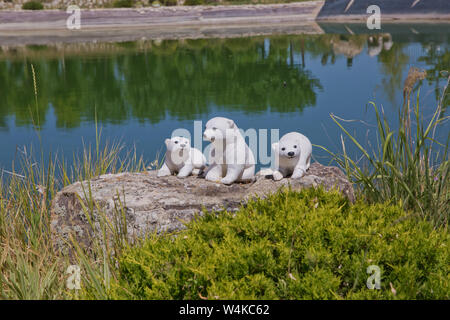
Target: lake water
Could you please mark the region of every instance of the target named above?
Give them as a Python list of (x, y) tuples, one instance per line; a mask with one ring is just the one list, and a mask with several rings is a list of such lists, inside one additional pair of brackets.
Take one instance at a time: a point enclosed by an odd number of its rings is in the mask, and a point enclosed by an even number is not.
[[(279, 136), (291, 131), (298, 131), (308, 136), (313, 144), (321, 145), (333, 151), (340, 150), (340, 130), (329, 117), (331, 113), (344, 119), (361, 121), (344, 124), (365, 143), (374, 143), (374, 111), (368, 104), (371, 100), (384, 109), (385, 114), (395, 129), (397, 113), (403, 102), (403, 84), (410, 66), (427, 69), (427, 78), (421, 82), (420, 101), (425, 120), (430, 118), (448, 76), (443, 70), (450, 70), (450, 33), (448, 25), (427, 25), (424, 31), (418, 27), (404, 28), (377, 35), (358, 34), (286, 35), (228, 39), (175, 40), (74, 44), (4, 48), (0, 52), (0, 167), (9, 169), (24, 146), (39, 149), (41, 137), (44, 154), (63, 153), (66, 159), (81, 151), (84, 144), (95, 144), (95, 122), (102, 128), (102, 138), (112, 141), (123, 141), (131, 150), (133, 146), (150, 163), (164, 147), (163, 141), (177, 128), (185, 128), (193, 133), (195, 119), (203, 123), (215, 116), (231, 117), (241, 129), (279, 129)], [(313, 148), (314, 160), (327, 164), (330, 158), (320, 148)], [(37, 105), (35, 100), (31, 65), (34, 66), (37, 82)], [(450, 127), (446, 124), (437, 136), (445, 142)], [(350, 153), (357, 156), (356, 150), (349, 144)], [(448, 106), (450, 100), (448, 94), (443, 105)], [(417, 85), (411, 96), (417, 96)]]

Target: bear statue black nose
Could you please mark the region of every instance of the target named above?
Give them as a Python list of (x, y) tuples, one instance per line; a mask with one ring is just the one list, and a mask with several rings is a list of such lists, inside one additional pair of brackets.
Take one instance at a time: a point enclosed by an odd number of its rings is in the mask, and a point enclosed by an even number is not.
[(294, 152), (290, 151), (292, 152), (288, 152), (288, 156), (292, 157), (293, 155), (294, 157)]

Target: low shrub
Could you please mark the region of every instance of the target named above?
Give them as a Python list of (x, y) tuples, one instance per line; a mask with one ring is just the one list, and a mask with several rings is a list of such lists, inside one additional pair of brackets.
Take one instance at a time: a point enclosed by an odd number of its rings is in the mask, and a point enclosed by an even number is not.
[(161, 3), (165, 6), (176, 6), (177, 4), (177, 0), (161, 0)]
[(185, 0), (184, 5), (191, 6), (200, 5), (205, 4), (205, 0)]
[(220, 1), (214, 0), (185, 0), (184, 5), (190, 6), (201, 5), (210, 5), (221, 4), (225, 4), (225, 2), (223, 3), (218, 2)]
[(42, 10), (44, 8), (42, 3), (37, 1), (30, 1), (23, 3), (22, 8), (24, 10)]
[[(400, 206), (380, 204), (369, 205), (362, 202), (352, 205), (337, 192), (310, 189), (299, 192), (286, 191), (270, 196), (265, 200), (252, 201), (245, 207), (234, 213), (227, 212), (209, 213), (187, 224), (187, 229), (171, 235), (152, 236), (137, 247), (127, 249), (119, 259), (119, 275), (117, 280), (112, 281), (108, 297), (115, 299), (386, 299), (446, 299), (450, 298), (449, 251), (450, 236), (446, 228), (436, 229), (426, 220), (405, 213)], [(371, 264), (381, 268), (381, 289), (368, 289), (366, 285), (369, 275), (366, 270)], [(84, 291), (89, 298), (90, 287)]]
[(113, 7), (116, 8), (129, 8), (133, 7), (134, 3), (134, 1), (132, 0), (115, 0), (113, 3)]

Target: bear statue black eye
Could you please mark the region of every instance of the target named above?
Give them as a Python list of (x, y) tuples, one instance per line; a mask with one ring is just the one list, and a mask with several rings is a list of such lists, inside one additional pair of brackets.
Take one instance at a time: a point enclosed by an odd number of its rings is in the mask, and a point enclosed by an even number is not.
[(178, 141), (173, 142), (176, 144), (178, 144)]
[(217, 130), (217, 128), (215, 127), (211, 128), (214, 130)]
[(297, 146), (295, 145), (292, 147), (297, 148)]
[(285, 149), (284, 147), (280, 150), (285, 151), (286, 147)]

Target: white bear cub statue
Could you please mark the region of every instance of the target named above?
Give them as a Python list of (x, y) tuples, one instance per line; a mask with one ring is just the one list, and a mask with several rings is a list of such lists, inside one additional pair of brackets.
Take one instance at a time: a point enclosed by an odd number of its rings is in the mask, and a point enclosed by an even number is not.
[(310, 140), (305, 136), (296, 132), (291, 132), (286, 134), (276, 143), (272, 144), (272, 150), (275, 155), (275, 169), (272, 173), (274, 180), (280, 180), (290, 174), (292, 179), (298, 179), (304, 176), (308, 168), (309, 170), (312, 151), (312, 146)]
[(191, 148), (189, 139), (182, 137), (173, 137), (170, 139), (166, 139), (165, 142), (167, 149), (163, 166), (158, 171), (157, 176), (159, 177), (171, 175), (177, 172), (177, 176), (181, 178), (187, 177), (193, 173), (200, 173), (206, 167), (206, 159), (202, 152), (195, 148)]
[(221, 117), (216, 117), (209, 120), (206, 124), (206, 128), (203, 135), (204, 139), (211, 142), (210, 159), (210, 165), (207, 169), (205, 179), (211, 181), (220, 181), (221, 183), (229, 185), (235, 182), (251, 182), (254, 180), (255, 166), (255, 161), (253, 153), (247, 145), (244, 138), (233, 120)]

